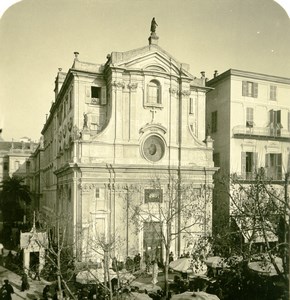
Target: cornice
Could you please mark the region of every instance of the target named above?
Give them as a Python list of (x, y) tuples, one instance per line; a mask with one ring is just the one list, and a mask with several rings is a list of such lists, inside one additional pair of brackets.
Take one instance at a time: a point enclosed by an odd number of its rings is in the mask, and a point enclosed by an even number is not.
[(247, 79), (253, 79), (257, 80), (273, 82), (277, 83), (288, 84), (290, 85), (290, 78), (283, 77), (258, 73), (234, 69), (230, 69), (212, 79), (208, 81), (207, 82), (207, 86), (210, 86), (215, 84), (220, 81), (225, 79), (231, 76), (235, 76), (240, 77)]

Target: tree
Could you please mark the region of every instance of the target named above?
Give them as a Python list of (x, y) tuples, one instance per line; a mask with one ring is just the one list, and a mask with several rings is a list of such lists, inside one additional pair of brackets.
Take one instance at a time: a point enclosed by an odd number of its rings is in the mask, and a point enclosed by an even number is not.
[[(228, 178), (223, 178), (222, 181), (227, 188), (227, 192), (230, 198), (231, 223), (235, 226), (235, 231), (247, 242), (235, 245), (240, 245), (239, 250), (244, 259), (249, 261), (254, 255), (260, 252), (264, 253), (273, 265), (278, 275), (287, 283), (287, 274), (289, 274), (289, 211), (290, 213), (288, 188), (289, 174), (285, 174), (285, 181), (282, 183), (274, 183), (265, 176), (264, 168), (260, 168), (256, 174), (254, 180), (245, 182), (240, 180), (236, 175), (232, 175)], [(278, 266), (275, 259), (275, 255), (282, 257), (283, 265), (283, 270)], [(263, 246), (262, 250), (255, 247), (256, 242)], [(228, 236), (233, 236), (234, 232), (228, 232)], [(279, 238), (277, 244), (277, 236)], [(220, 238), (225, 239), (225, 237)]]
[(53, 275), (57, 281), (58, 290), (59, 294), (58, 299), (64, 299), (62, 291), (66, 290), (72, 299), (76, 299), (68, 284), (69, 281), (73, 278), (75, 271), (74, 259), (73, 252), (73, 245), (71, 237), (68, 229), (69, 227), (69, 223), (72, 222), (72, 218), (66, 214), (60, 213), (50, 217), (50, 219), (46, 218), (42, 218), (42, 221), (40, 221), (41, 227), (47, 231), (48, 239), (48, 248), (45, 244), (46, 250), (46, 266), (44, 272), (48, 272), (49, 275)]
[(115, 268), (118, 280), (118, 289), (120, 286), (120, 279), (118, 267), (114, 254), (119, 247), (121, 246), (122, 242), (117, 234), (107, 237), (103, 234), (97, 234), (92, 236), (89, 243), (89, 247), (97, 256), (102, 258), (102, 265), (104, 273), (104, 277), (102, 281), (100, 278), (95, 278), (97, 283), (102, 285), (103, 289), (109, 294), (109, 299), (111, 300), (113, 297), (113, 292), (110, 271), (111, 270), (110, 265), (110, 261), (115, 262)]
[[(177, 241), (179, 251), (182, 237), (185, 246), (183, 250), (185, 252), (189, 249), (188, 246), (193, 243), (194, 239), (201, 235), (205, 236), (211, 234), (211, 196), (211, 188), (204, 184), (195, 187), (189, 180), (183, 179), (182, 184), (180, 178), (171, 177), (161, 178), (157, 176), (150, 181), (150, 188), (145, 189), (144, 202), (142, 197), (135, 197), (140, 192), (128, 189), (130, 219), (135, 223), (135, 227), (138, 231), (146, 229), (149, 233), (147, 249), (146, 250), (150, 249), (150, 253), (144, 253), (150, 256), (150, 260), (161, 260), (164, 262), (165, 284), (165, 292), (168, 297), (168, 283), (169, 255), (172, 249), (174, 241)], [(165, 259), (162, 254), (163, 248), (165, 251)]]
[(25, 220), (27, 210), (27, 206), (31, 203), (31, 194), (28, 186), (24, 184), (24, 178), (13, 176), (6, 179), (0, 184), (0, 189), (2, 189), (1, 196), (1, 208), (3, 216), (3, 221), (5, 222), (12, 223), (16, 221), (20, 221)]

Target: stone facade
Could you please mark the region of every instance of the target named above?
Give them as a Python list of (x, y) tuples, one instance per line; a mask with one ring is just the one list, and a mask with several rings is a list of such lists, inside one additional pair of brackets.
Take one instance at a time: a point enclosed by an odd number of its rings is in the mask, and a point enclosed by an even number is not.
[[(181, 179), (182, 183), (192, 185), (195, 189), (206, 185), (212, 186), (212, 176), (215, 170), (212, 158), (213, 149), (211, 139), (205, 136), (205, 94), (207, 90), (204, 77), (197, 78), (188, 73), (188, 66), (179, 62), (155, 43), (127, 52), (114, 52), (107, 56), (107, 62), (99, 65), (80, 61), (77, 51), (71, 69), (66, 73), (59, 70), (56, 80), (55, 91), (56, 97), (42, 132), (44, 139), (44, 155), (43, 176), (45, 180), (41, 208), (48, 217), (53, 213), (64, 213), (71, 219), (70, 232), (78, 260), (95, 259), (88, 247), (88, 240), (100, 232), (109, 237), (113, 234), (117, 234), (125, 241), (118, 254), (120, 258), (144, 252), (143, 231), (136, 233), (130, 220), (126, 208), (127, 196), (143, 201), (146, 189), (150, 188), (150, 183), (155, 176), (162, 177), (162, 190), (167, 188), (170, 176)], [(184, 242), (174, 243), (172, 251), (179, 254), (185, 248)], [(195, 228), (195, 234), (210, 234), (211, 226)], [(212, 212), (209, 205), (207, 211)]]

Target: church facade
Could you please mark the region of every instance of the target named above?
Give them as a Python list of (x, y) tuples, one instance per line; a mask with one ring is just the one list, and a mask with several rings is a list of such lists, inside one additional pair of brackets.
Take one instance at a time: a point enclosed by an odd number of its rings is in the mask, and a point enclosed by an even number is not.
[[(104, 64), (82, 62), (77, 52), (72, 66), (66, 74), (60, 68), (55, 81), (55, 100), (51, 107), (49, 115), (42, 131), (44, 155), (43, 175), (44, 181), (41, 209), (46, 218), (52, 215), (58, 214), (69, 220), (69, 232), (72, 239), (77, 258), (81, 260), (93, 260), (98, 255), (90, 250), (89, 241), (98, 234), (108, 240), (115, 236), (122, 241), (117, 254), (120, 259), (140, 253), (142, 255), (156, 247), (162, 252), (162, 243), (153, 243), (150, 234), (151, 227), (142, 218), (140, 227), (137, 231), (130, 212), (130, 201), (138, 201), (147, 205), (162, 205), (162, 200), (174, 177), (181, 184), (200, 191), (205, 187), (209, 187), (210, 192), (205, 195), (211, 200), (212, 176), (216, 170), (212, 158), (213, 150), (211, 137), (206, 137), (205, 124), (205, 96), (207, 89), (204, 76), (197, 78), (190, 74), (188, 65), (179, 62), (159, 46), (156, 33), (152, 32), (147, 46), (125, 52), (111, 52)], [(179, 232), (179, 238), (173, 241), (170, 249), (176, 256), (187, 250), (190, 238), (211, 234), (211, 204), (209, 200), (204, 212), (207, 217), (207, 224), (202, 220), (188, 234), (188, 238)], [(152, 187), (152, 182), (157, 178), (161, 178), (159, 188)], [(183, 201), (182, 197), (177, 201)]]

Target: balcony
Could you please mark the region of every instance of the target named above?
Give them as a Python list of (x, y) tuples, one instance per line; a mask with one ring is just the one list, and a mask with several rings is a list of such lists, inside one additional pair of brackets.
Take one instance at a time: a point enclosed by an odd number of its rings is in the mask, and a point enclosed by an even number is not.
[(280, 128), (260, 127), (250, 127), (239, 125), (240, 126), (235, 126), (233, 129), (233, 136), (236, 138), (258, 139), (270, 140), (289, 141), (290, 137), (290, 132), (287, 130)]

